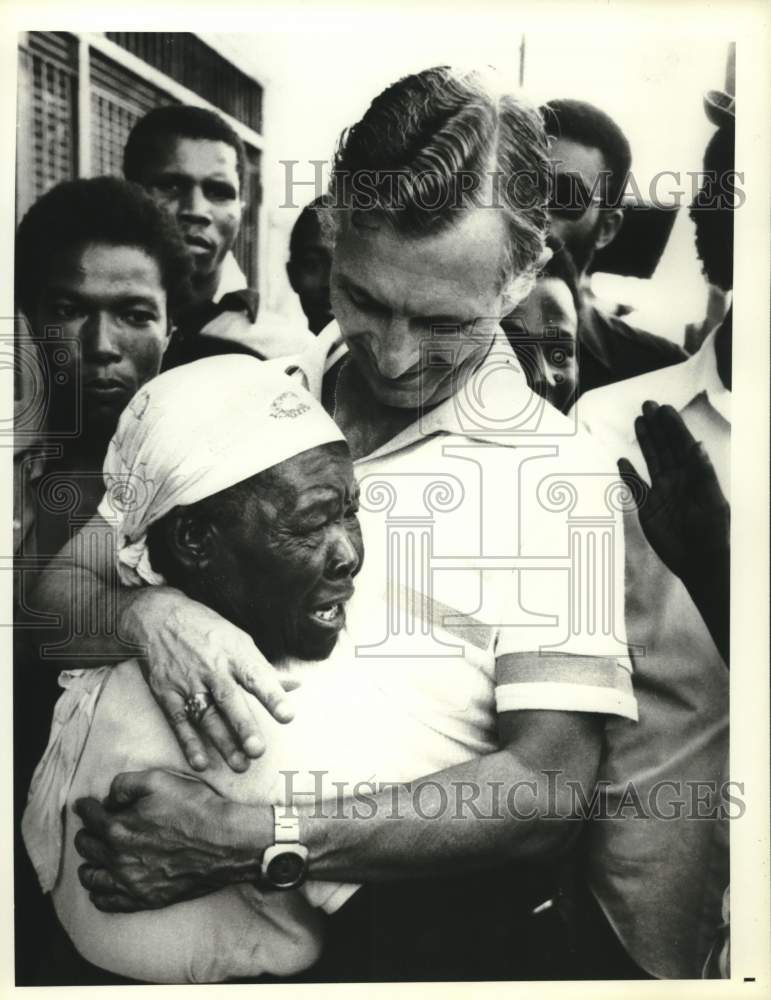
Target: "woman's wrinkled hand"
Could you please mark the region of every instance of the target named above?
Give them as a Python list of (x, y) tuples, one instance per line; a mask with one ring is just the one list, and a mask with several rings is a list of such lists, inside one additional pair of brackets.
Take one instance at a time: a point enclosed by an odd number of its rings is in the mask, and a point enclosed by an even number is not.
[[(138, 594), (124, 613), (120, 623), (122, 636), (142, 649), (140, 664), (149, 687), (168, 720), (191, 767), (200, 772), (211, 764), (203, 740), (203, 733), (235, 772), (248, 769), (249, 758), (255, 759), (264, 752), (265, 744), (253, 707), (245, 693), (250, 691), (276, 720), (283, 723), (291, 721), (292, 711), (285, 692), (296, 685), (274, 668), (262, 655), (249, 635), (210, 609), (170, 587), (151, 587)], [(188, 698), (197, 693), (206, 693), (212, 700), (196, 727), (188, 716), (185, 705)]]

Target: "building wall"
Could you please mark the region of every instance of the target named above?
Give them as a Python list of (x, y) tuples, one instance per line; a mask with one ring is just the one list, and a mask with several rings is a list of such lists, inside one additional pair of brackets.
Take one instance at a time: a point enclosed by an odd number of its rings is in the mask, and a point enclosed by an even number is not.
[(133, 124), (153, 107), (177, 103), (195, 103), (211, 107), (228, 117), (243, 138), (248, 159), (244, 191), (247, 206), (236, 252), (252, 286), (260, 287), (259, 218), (262, 195), (261, 172), (263, 87), (196, 36), (188, 33), (128, 33), (82, 34), (59, 32), (27, 32), (20, 38), (17, 165), (17, 217), (55, 183), (78, 176), (122, 175), (123, 148)]

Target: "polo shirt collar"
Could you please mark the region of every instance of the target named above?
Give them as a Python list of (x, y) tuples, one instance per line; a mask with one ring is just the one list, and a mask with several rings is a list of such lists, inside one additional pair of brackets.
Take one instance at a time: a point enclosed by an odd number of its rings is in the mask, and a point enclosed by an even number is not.
[(672, 387), (667, 401), (680, 412), (699, 395), (704, 394), (712, 407), (727, 423), (731, 423), (731, 392), (723, 384), (718, 371), (715, 345), (717, 330), (714, 330), (705, 340), (698, 352), (689, 359), (676, 367), (678, 378)]
[[(532, 404), (533, 394), (514, 352), (501, 326), (496, 329), (487, 357), (471, 377), (478, 387), (484, 385), (484, 419), (494, 427), (506, 426), (515, 406), (520, 408), (513, 412), (524, 412)], [(507, 435), (469, 426), (463, 419), (463, 398), (468, 391), (468, 381), (461, 389), (374, 451), (356, 461), (361, 463), (391, 454), (440, 433), (457, 435), (471, 439), (501, 444), (507, 444)], [(301, 374), (305, 386), (316, 398), (320, 398), (323, 375), (348, 352), (337, 323), (334, 319), (315, 339), (313, 344), (301, 356), (285, 359), (287, 374)], [(539, 399), (539, 404), (549, 405)]]
[[(483, 403), (476, 402), (484, 408), (484, 421), (491, 427), (500, 427), (511, 419), (512, 410), (520, 398), (522, 410), (529, 404), (532, 394), (515, 354), (500, 326), (496, 330), (488, 355), (477, 370), (470, 376), (478, 387), (485, 386)], [(469, 439), (502, 444), (506, 444), (506, 435), (471, 426), (463, 418), (468, 382), (454, 394), (374, 451), (359, 460), (364, 462), (384, 457), (438, 434), (458, 435)]]

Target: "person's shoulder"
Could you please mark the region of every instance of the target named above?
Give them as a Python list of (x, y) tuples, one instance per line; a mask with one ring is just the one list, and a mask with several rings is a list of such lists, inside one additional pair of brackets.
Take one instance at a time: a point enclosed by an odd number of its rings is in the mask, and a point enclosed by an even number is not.
[[(603, 430), (626, 436), (633, 433), (634, 418), (639, 415), (643, 402), (650, 400), (665, 404), (675, 397), (678, 388), (683, 381), (679, 363), (642, 374), (592, 390), (580, 396), (570, 412), (569, 417), (593, 433)], [(687, 362), (687, 356), (680, 363)]]
[(282, 315), (261, 310), (256, 321), (251, 327), (247, 345), (268, 359), (288, 356), (303, 353), (313, 344), (313, 335), (300, 321), (293, 321)]
[(605, 330), (609, 335), (619, 339), (619, 347), (622, 343), (626, 349), (632, 348), (639, 353), (647, 353), (662, 359), (667, 363), (674, 363), (687, 357), (685, 351), (673, 341), (645, 330), (630, 323), (622, 317), (608, 312), (595, 303), (589, 303), (585, 308), (586, 322), (598, 331)]
[(546, 460), (556, 472), (568, 471), (578, 474), (615, 474), (615, 465), (611, 453), (604, 443), (595, 439), (584, 425), (575, 407), (567, 416), (537, 395), (531, 394), (538, 405), (519, 426), (512, 426), (511, 431), (504, 431), (496, 435), (479, 436), (488, 443), (502, 446), (500, 461), (508, 465), (511, 461), (509, 449), (542, 450), (541, 460)]

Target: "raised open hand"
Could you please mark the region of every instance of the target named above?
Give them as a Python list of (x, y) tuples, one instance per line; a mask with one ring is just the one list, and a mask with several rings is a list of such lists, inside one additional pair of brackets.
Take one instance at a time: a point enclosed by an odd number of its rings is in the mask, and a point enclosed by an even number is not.
[(725, 662), (729, 664), (730, 630), (730, 506), (722, 491), (708, 454), (701, 443), (696, 442), (679, 414), (669, 405), (659, 406), (654, 402), (645, 402), (642, 415), (635, 420), (635, 430), (651, 479), (651, 487), (645, 486), (631, 462), (622, 457), (618, 463), (620, 475), (638, 500), (638, 513), (641, 526), (650, 545), (668, 568), (681, 579), (701, 614)]
[(704, 573), (714, 572), (715, 559), (724, 557), (730, 550), (730, 507), (721, 489), (708, 454), (701, 443), (695, 441), (681, 417), (672, 406), (646, 402), (643, 406), (643, 414), (635, 420), (635, 431), (652, 480), (650, 488), (643, 485), (632, 463), (623, 457), (618, 464), (621, 477), (632, 487), (635, 480), (634, 495), (644, 498), (637, 504), (640, 522), (649, 543), (669, 569), (687, 584)]

